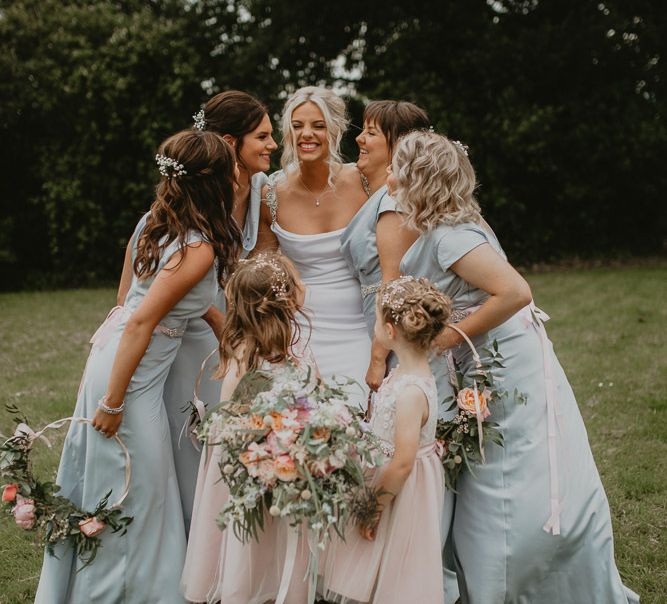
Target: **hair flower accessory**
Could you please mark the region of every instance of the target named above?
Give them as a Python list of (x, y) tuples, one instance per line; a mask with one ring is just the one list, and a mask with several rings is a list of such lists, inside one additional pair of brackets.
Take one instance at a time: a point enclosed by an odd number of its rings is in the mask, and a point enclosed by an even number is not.
[(169, 178), (182, 176), (187, 174), (184, 165), (169, 157), (160, 154), (156, 154), (155, 158), (160, 174)]
[(458, 148), (467, 156), (468, 156), (468, 151), (469, 147), (458, 140), (452, 140), (451, 142)]
[(202, 109), (192, 116), (194, 122), (194, 128), (201, 131), (205, 130), (206, 125), (205, 114), (204, 108)]

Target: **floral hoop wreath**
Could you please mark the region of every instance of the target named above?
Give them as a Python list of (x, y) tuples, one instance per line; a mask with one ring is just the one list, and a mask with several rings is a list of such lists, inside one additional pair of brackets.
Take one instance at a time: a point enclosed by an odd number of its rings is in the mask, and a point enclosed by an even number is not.
[[(44, 545), (49, 554), (55, 555), (54, 548), (57, 543), (70, 541), (84, 567), (93, 562), (101, 543), (99, 536), (108, 525), (112, 532), (124, 535), (133, 518), (122, 514), (121, 507), (128, 494), (131, 476), (131, 464), (129, 452), (125, 444), (117, 434), (112, 437), (123, 451), (125, 463), (125, 480), (122, 495), (112, 504), (108, 506), (111, 490), (101, 499), (93, 511), (82, 510), (69, 499), (57, 494), (61, 487), (51, 482), (41, 482), (33, 476), (30, 454), (34, 442), (38, 439), (43, 440), (50, 449), (51, 445), (44, 435), (47, 430), (60, 428), (71, 421), (91, 425), (93, 420), (82, 417), (68, 417), (53, 422), (36, 432), (29, 427), (24, 417), (19, 417), (14, 435), (6, 440), (0, 447), (0, 477), (9, 481), (3, 487), (2, 500), (4, 511), (14, 516), (16, 524), (25, 530), (35, 531), (38, 542)], [(17, 407), (7, 407), (11, 413), (19, 414)]]
[[(469, 337), (459, 328), (451, 322), (447, 325), (461, 335), (471, 352), (475, 368), (466, 381), (472, 380), (472, 384), (467, 385), (463, 375), (456, 366), (450, 350), (445, 354), (449, 371), (450, 382), (455, 394), (444, 401), (452, 403), (448, 410), (457, 409), (457, 415), (451, 420), (439, 419), (436, 428), (436, 439), (438, 451), (445, 473), (446, 488), (456, 491), (456, 484), (463, 468), (467, 468), (474, 477), (472, 465), (478, 463), (485, 464), (485, 440), (503, 446), (503, 436), (496, 423), (486, 419), (492, 414), (488, 405), (507, 396), (507, 392), (499, 387), (494, 380), (492, 369), (496, 367), (502, 367), (502, 356), (499, 351), (497, 342), (493, 340), (492, 349), (486, 351), (490, 355), (488, 361), (482, 362), (479, 354)], [(515, 393), (515, 398), (523, 403), (522, 395)]]

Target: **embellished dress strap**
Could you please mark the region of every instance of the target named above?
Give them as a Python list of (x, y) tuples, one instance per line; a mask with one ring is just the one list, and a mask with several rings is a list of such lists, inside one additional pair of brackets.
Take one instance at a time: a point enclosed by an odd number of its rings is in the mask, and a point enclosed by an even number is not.
[(363, 190), (369, 198), (371, 194), (370, 185), (368, 179), (364, 174), (362, 171), (357, 168), (357, 169), (359, 173), (362, 186)]
[(272, 227), (276, 224), (277, 218), (277, 208), (278, 204), (277, 191), (277, 186), (279, 181), (284, 178), (284, 174), (282, 170), (280, 170), (268, 176), (267, 189), (265, 202), (270, 211)]

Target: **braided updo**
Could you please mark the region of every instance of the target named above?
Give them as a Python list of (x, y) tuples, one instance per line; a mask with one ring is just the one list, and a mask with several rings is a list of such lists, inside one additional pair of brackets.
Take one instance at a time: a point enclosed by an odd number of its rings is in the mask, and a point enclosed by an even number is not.
[(429, 349), (437, 335), (444, 329), (451, 313), (451, 299), (441, 292), (426, 278), (417, 278), (410, 276), (404, 276), (382, 285), (377, 295), (378, 306), (383, 321), (391, 323), (399, 329), (405, 339), (421, 349)]

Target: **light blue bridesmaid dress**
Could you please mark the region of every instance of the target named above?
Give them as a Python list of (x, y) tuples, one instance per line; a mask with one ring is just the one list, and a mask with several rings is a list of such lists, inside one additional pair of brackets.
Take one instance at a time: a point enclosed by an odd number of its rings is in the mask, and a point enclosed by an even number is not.
[[(353, 218), (341, 235), (341, 251), (351, 271), (360, 280), (363, 303), (363, 310), (367, 325), (369, 336), (373, 339), (376, 316), (376, 294), (383, 280), (378, 252), (376, 235), (377, 223), (383, 213), (397, 211), (396, 201), (389, 195), (386, 184), (373, 193)], [(438, 359), (433, 359), (431, 365), (436, 379), (439, 416), (447, 415), (446, 407), (440, 403), (452, 393), (446, 369)], [(454, 602), (459, 595), (448, 545), (444, 553), (445, 564), (444, 578), (446, 602)], [(446, 492), (444, 497), (443, 516), (441, 522), (441, 534), (442, 544), (446, 543), (451, 522), (454, 502), (453, 492)], [(397, 364), (396, 356), (392, 353), (388, 357), (387, 363), (389, 368)]]
[(376, 234), (377, 223), (383, 213), (396, 211), (396, 201), (389, 195), (386, 185), (372, 194), (352, 219), (340, 237), (341, 251), (351, 271), (359, 280), (361, 287), (363, 311), (368, 329), (369, 336), (373, 339), (375, 320), (375, 302), (376, 294), (382, 282), (382, 275), (377, 247)]
[[(486, 444), (486, 464), (475, 467), (475, 477), (467, 472), (459, 479), (452, 534), (463, 604), (529, 603), (534, 604), (625, 604), (638, 602), (638, 596), (623, 586), (614, 561), (612, 526), (607, 499), (590, 450), (586, 430), (573, 393), (543, 328), (548, 316), (531, 304), (496, 328), (472, 339), (480, 355), (496, 339), (506, 367), (495, 374), (509, 393), (517, 389), (527, 395), (527, 403), (519, 404), (512, 398), (491, 404), (492, 419), (498, 423), (504, 436), (504, 447)], [(450, 269), (451, 265), (477, 246), (488, 243), (504, 257), (500, 244), (492, 233), (474, 222), (453, 226), (443, 225), (421, 235), (401, 261), (402, 273), (430, 279), (439, 289), (451, 297), (459, 321), (486, 300), (489, 294), (468, 284)], [(466, 372), (474, 367), (468, 345), (462, 344), (452, 350), (455, 362)]]
[[(132, 377), (126, 393), (124, 417), (118, 433), (129, 449), (132, 473), (129, 494), (123, 505), (124, 514), (135, 517), (125, 535), (113, 534), (108, 528), (100, 535), (102, 545), (93, 563), (85, 569), (67, 544), (56, 548), (56, 557), (45, 554), (36, 600), (37, 604), (184, 604), (179, 583), (184, 561), (186, 545), (178, 483), (174, 463), (168, 419), (163, 400), (163, 389), (170, 369), (177, 355), (188, 321), (201, 316), (214, 301), (217, 290), (216, 272), (214, 266), (163, 318), (153, 334), (148, 347)], [(112, 489), (111, 502), (121, 495), (124, 483), (124, 456), (117, 443), (99, 434), (85, 424), (72, 424), (65, 439), (57, 480), (62, 489), (61, 493), (86, 510), (92, 510), (108, 490)], [(105, 394), (117, 348), (127, 320), (142, 302), (155, 276), (142, 280), (134, 276), (123, 307), (116, 307), (93, 337), (93, 344), (87, 363), (73, 416), (90, 418), (94, 416), (99, 399)], [(158, 273), (179, 248), (178, 242), (174, 242), (165, 249), (158, 266)], [(147, 214), (139, 223), (132, 239), (134, 260), (138, 236), (145, 224)], [(186, 244), (204, 241), (202, 234), (189, 232)]]
[[(199, 462), (200, 452), (183, 432), (183, 427), (188, 415), (184, 411), (188, 402), (192, 401), (196, 380), (205, 359), (218, 348), (218, 341), (209, 325), (202, 319), (196, 318), (189, 321), (179, 350), (169, 372), (164, 391), (164, 400), (168, 415), (177, 477), (179, 485), (185, 530), (189, 532)], [(264, 173), (258, 173), (252, 177), (249, 203), (243, 233), (241, 257), (246, 257), (255, 247), (258, 231), (262, 188), (268, 179)], [(206, 363), (198, 391), (198, 397), (207, 404), (220, 402), (221, 381), (210, 379), (217, 368), (219, 357), (215, 353)], [(224, 312), (225, 304), (224, 291), (220, 290), (214, 304)]]

